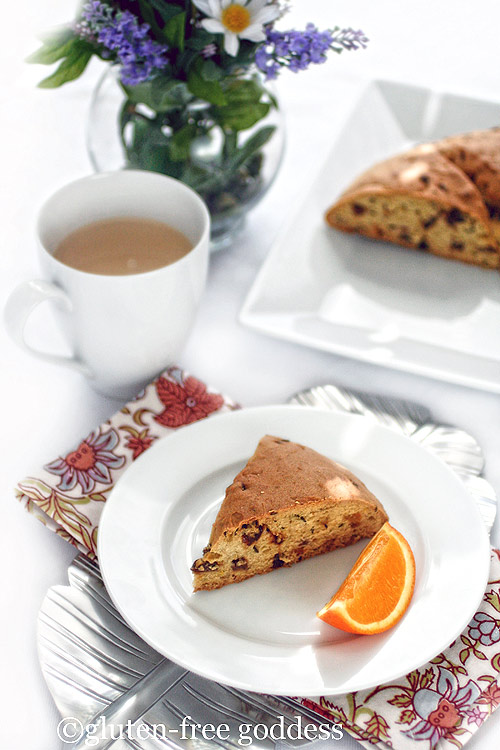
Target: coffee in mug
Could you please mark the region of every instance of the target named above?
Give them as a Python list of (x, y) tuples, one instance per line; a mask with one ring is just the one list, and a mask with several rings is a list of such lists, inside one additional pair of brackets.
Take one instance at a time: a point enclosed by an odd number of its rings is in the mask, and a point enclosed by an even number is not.
[(89, 273), (109, 275), (121, 275), (145, 273), (176, 262), (190, 251), (193, 246), (184, 233), (172, 226), (157, 220), (139, 217), (122, 216), (104, 219), (86, 224), (72, 231), (60, 241), (53, 253), (54, 258), (75, 269)]

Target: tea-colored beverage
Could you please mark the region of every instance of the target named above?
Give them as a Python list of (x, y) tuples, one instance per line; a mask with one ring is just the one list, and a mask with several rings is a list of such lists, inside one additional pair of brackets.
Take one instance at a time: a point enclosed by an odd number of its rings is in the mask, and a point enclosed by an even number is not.
[(67, 235), (59, 244), (53, 253), (56, 259), (71, 267), (84, 272), (105, 275), (126, 275), (148, 272), (173, 263), (188, 253), (194, 247), (183, 233), (170, 225), (153, 219), (128, 217), (117, 217), (96, 221), (82, 226)]

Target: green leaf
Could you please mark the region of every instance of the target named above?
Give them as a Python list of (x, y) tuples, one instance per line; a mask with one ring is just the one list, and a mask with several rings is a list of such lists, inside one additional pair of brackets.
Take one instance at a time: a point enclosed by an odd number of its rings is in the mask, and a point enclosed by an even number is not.
[(496, 671), (500, 672), (500, 653), (499, 653), (492, 657), (491, 662), (491, 663), (493, 667)]
[[(482, 675), (484, 676), (479, 676), (478, 679), (479, 681), (483, 681), (490, 685), (495, 682), (496, 682), (495, 678), (491, 675)], [(479, 703), (483, 703), (485, 701), (478, 698), (477, 702)]]
[(201, 69), (203, 62), (198, 58), (191, 68), (188, 75), (188, 87), (192, 94), (197, 97), (217, 106), (221, 106), (225, 105), (227, 100), (223, 89), (220, 83), (216, 81), (208, 81), (202, 77)]
[(172, 80), (166, 80), (160, 76), (152, 80), (152, 88), (154, 107), (158, 112), (165, 112), (170, 110), (183, 108), (192, 98), (186, 83), (182, 81)]
[(133, 104), (144, 104), (154, 110), (155, 108), (154, 97), (152, 87), (152, 81), (147, 81), (133, 86), (129, 86), (122, 84), (122, 87), (129, 101)]
[(434, 659), (431, 659), (429, 663), (438, 665), (442, 664), (445, 660), (444, 656), (442, 654), (438, 654)]
[(276, 97), (272, 92), (268, 91), (266, 92), (268, 96), (272, 106), (276, 109), (280, 108), (279, 107), (278, 101)]
[(261, 149), (269, 140), (275, 131), (275, 126), (265, 126), (259, 130), (246, 141), (244, 145), (240, 148), (238, 150), (234, 157), (227, 162), (227, 167), (232, 170), (242, 166), (253, 154)]
[(416, 719), (416, 713), (412, 710), (405, 710), (401, 712), (399, 719), (399, 723), (404, 724), (411, 724), (414, 719)]
[(74, 43), (78, 41), (71, 28), (66, 28), (44, 41), (41, 47), (25, 59), (29, 63), (42, 64), (49, 65), (54, 63), (68, 55)]
[(191, 143), (196, 133), (196, 124), (186, 124), (172, 135), (169, 139), (170, 158), (174, 161), (183, 162), (189, 159)]
[(139, 0), (139, 7), (142, 18), (145, 22), (149, 24), (150, 28), (157, 37), (162, 37), (162, 30), (158, 24), (155, 14), (151, 6), (153, 4), (144, 0)]
[(374, 711), (372, 716), (366, 724), (366, 728), (370, 733), (374, 734), (377, 739), (385, 739), (389, 738), (388, 730), (389, 726), (387, 722), (381, 714), (378, 714)]
[(77, 43), (73, 44), (69, 53), (62, 61), (54, 73), (41, 81), (38, 85), (41, 88), (55, 88), (60, 86), (79, 77), (82, 74), (93, 54), (92, 48), (85, 42), (78, 40)]
[(216, 36), (202, 28), (194, 28), (192, 34), (186, 41), (186, 47), (199, 52), (203, 50), (207, 45), (215, 42)]
[(180, 12), (173, 16), (165, 25), (163, 29), (163, 34), (167, 40), (170, 46), (183, 52), (184, 48), (186, 13), (184, 12)]
[(410, 686), (414, 691), (418, 688), (420, 676), (419, 671), (415, 670), (413, 671), (407, 675), (407, 679)]
[(144, 104), (148, 106), (156, 112), (161, 113), (177, 109), (182, 109), (189, 101), (192, 97), (185, 82), (170, 79), (166, 79), (162, 76), (158, 76), (151, 81), (147, 81), (132, 87), (123, 86), (125, 92), (129, 100), (134, 104)]
[(168, 2), (165, 0), (148, 0), (149, 5), (153, 7), (159, 14), (164, 21), (166, 22), (178, 14), (183, 13), (184, 9), (182, 6)]
[(454, 745), (460, 750), (463, 748), (463, 744), (459, 739), (455, 737), (456, 731), (455, 729), (453, 734), (449, 733), (447, 736), (446, 741)]
[(270, 103), (261, 100), (266, 92), (258, 82), (252, 79), (232, 81), (224, 87), (227, 102), (224, 106), (216, 108), (215, 113), (216, 118), (223, 128), (238, 131), (250, 128), (267, 115), (271, 107)]
[(493, 608), (500, 612), (500, 597), (498, 593), (491, 591), (492, 592), (488, 592), (485, 596), (485, 600), (490, 603)]
[(482, 652), (475, 648), (473, 652), (476, 658), (482, 660), (486, 660), (487, 658), (487, 656)]
[(459, 658), (463, 665), (464, 664), (465, 664), (470, 655), (470, 648), (465, 648), (467, 649), (462, 649), (459, 654)]
[(431, 668), (427, 668), (429, 669), (426, 669), (422, 677), (420, 684), (420, 689), (424, 688), (431, 684), (433, 682), (434, 676), (434, 672)]
[(232, 103), (241, 102), (259, 102), (264, 93), (266, 93), (265, 90), (256, 79), (252, 79), (248, 80), (232, 80), (227, 84), (225, 89), (228, 99)]
[(208, 81), (219, 81), (223, 79), (224, 75), (224, 71), (212, 60), (207, 60), (203, 62), (202, 67), (201, 73), (203, 78)]
[(245, 130), (252, 127), (267, 115), (270, 109), (270, 105), (266, 103), (247, 104), (242, 103), (235, 105), (231, 105), (223, 107), (217, 107), (214, 114), (221, 126), (230, 130), (239, 131)]
[(406, 694), (397, 694), (387, 702), (393, 705), (400, 707), (405, 707), (411, 705), (412, 701), (411, 697)]
[(93, 493), (89, 495), (89, 498), (94, 501), (100, 502), (104, 502), (106, 501), (106, 497), (104, 494), (100, 493)]
[(133, 135), (131, 144), (127, 149), (127, 155), (130, 166), (151, 171), (155, 171), (177, 177), (179, 176), (171, 167), (168, 150), (168, 144), (160, 129), (151, 122), (138, 116), (129, 119), (133, 126)]
[(175, 62), (175, 70), (181, 73), (189, 73), (193, 65), (197, 63), (199, 59), (199, 52), (195, 50), (188, 47), (188, 39), (185, 43), (186, 48), (183, 52), (178, 55)]

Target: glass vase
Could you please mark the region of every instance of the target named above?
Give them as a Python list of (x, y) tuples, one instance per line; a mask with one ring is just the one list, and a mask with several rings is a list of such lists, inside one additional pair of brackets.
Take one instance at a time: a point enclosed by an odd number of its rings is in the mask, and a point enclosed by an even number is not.
[(244, 130), (233, 130), (221, 127), (214, 118), (211, 104), (190, 95), (185, 102), (165, 111), (156, 111), (142, 102), (132, 103), (126, 95), (113, 70), (109, 68), (100, 79), (92, 96), (87, 127), (87, 147), (90, 160), (96, 172), (128, 168), (152, 170), (180, 179), (198, 192), (207, 204), (212, 219), (211, 244), (213, 251), (230, 246), (235, 236), (242, 228), (247, 214), (263, 197), (271, 185), (279, 169), (284, 149), (284, 128), (283, 119), (274, 93), (265, 87), (263, 101), (269, 104), (268, 112), (251, 127)]

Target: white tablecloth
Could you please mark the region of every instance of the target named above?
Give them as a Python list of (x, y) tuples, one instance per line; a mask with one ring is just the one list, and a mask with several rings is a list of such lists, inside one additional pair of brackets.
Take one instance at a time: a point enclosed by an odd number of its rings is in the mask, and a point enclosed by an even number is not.
[[(392, 0), (314, 0), (296, 1), (288, 23), (297, 27), (312, 19), (321, 27), (350, 25), (363, 28), (371, 39), (368, 51), (334, 57), (326, 64), (301, 75), (283, 74), (277, 86), (287, 121), (288, 147), (282, 170), (269, 195), (252, 213), (245, 231), (233, 248), (212, 258), (208, 287), (197, 322), (179, 364), (246, 405), (279, 403), (298, 390), (324, 382), (413, 399), (429, 407), (437, 420), (458, 425), (476, 436), (483, 447), (487, 461), (486, 476), (500, 494), (500, 397), (353, 361), (263, 337), (241, 327), (236, 320), (242, 302), (288, 211), (313, 178), (331, 141), (331, 135), (368, 78), (387, 78), (500, 101), (498, 36), (500, 9), (497, 0), (482, 0), (460, 4), (447, 0), (403, 3)], [(66, 568), (75, 554), (72, 548), (24, 513), (13, 498), (13, 485), (30, 469), (58, 455), (114, 411), (119, 405), (95, 394), (77, 374), (38, 362), (14, 347), (1, 330), (0, 380), (2, 412), (0, 485), (3, 507), (0, 537), (4, 594), (1, 624), (2, 665), (0, 749), (5, 750), (51, 750), (59, 746), (55, 732), (58, 717), (38, 667), (35, 633), (38, 608), (48, 587), (66, 580)], [(70, 16), (73, 4), (63, 0), (26, 0), (3, 9), (1, 150), (2, 248), (0, 257), (2, 300), (17, 283), (37, 275), (33, 224), (38, 206), (58, 186), (90, 171), (84, 144), (86, 112), (90, 93), (101, 67), (93, 63), (83, 79), (56, 92), (35, 90), (34, 84), (46, 71), (23, 64), (23, 59), (36, 45), (33, 34)], [(42, 308), (30, 324), (30, 334), (40, 347), (59, 347), (59, 337)], [(498, 747), (500, 710), (469, 743), (470, 750), (491, 750)], [(500, 526), (497, 522), (492, 540), (500, 546)], [(348, 739), (335, 746), (355, 746)]]

